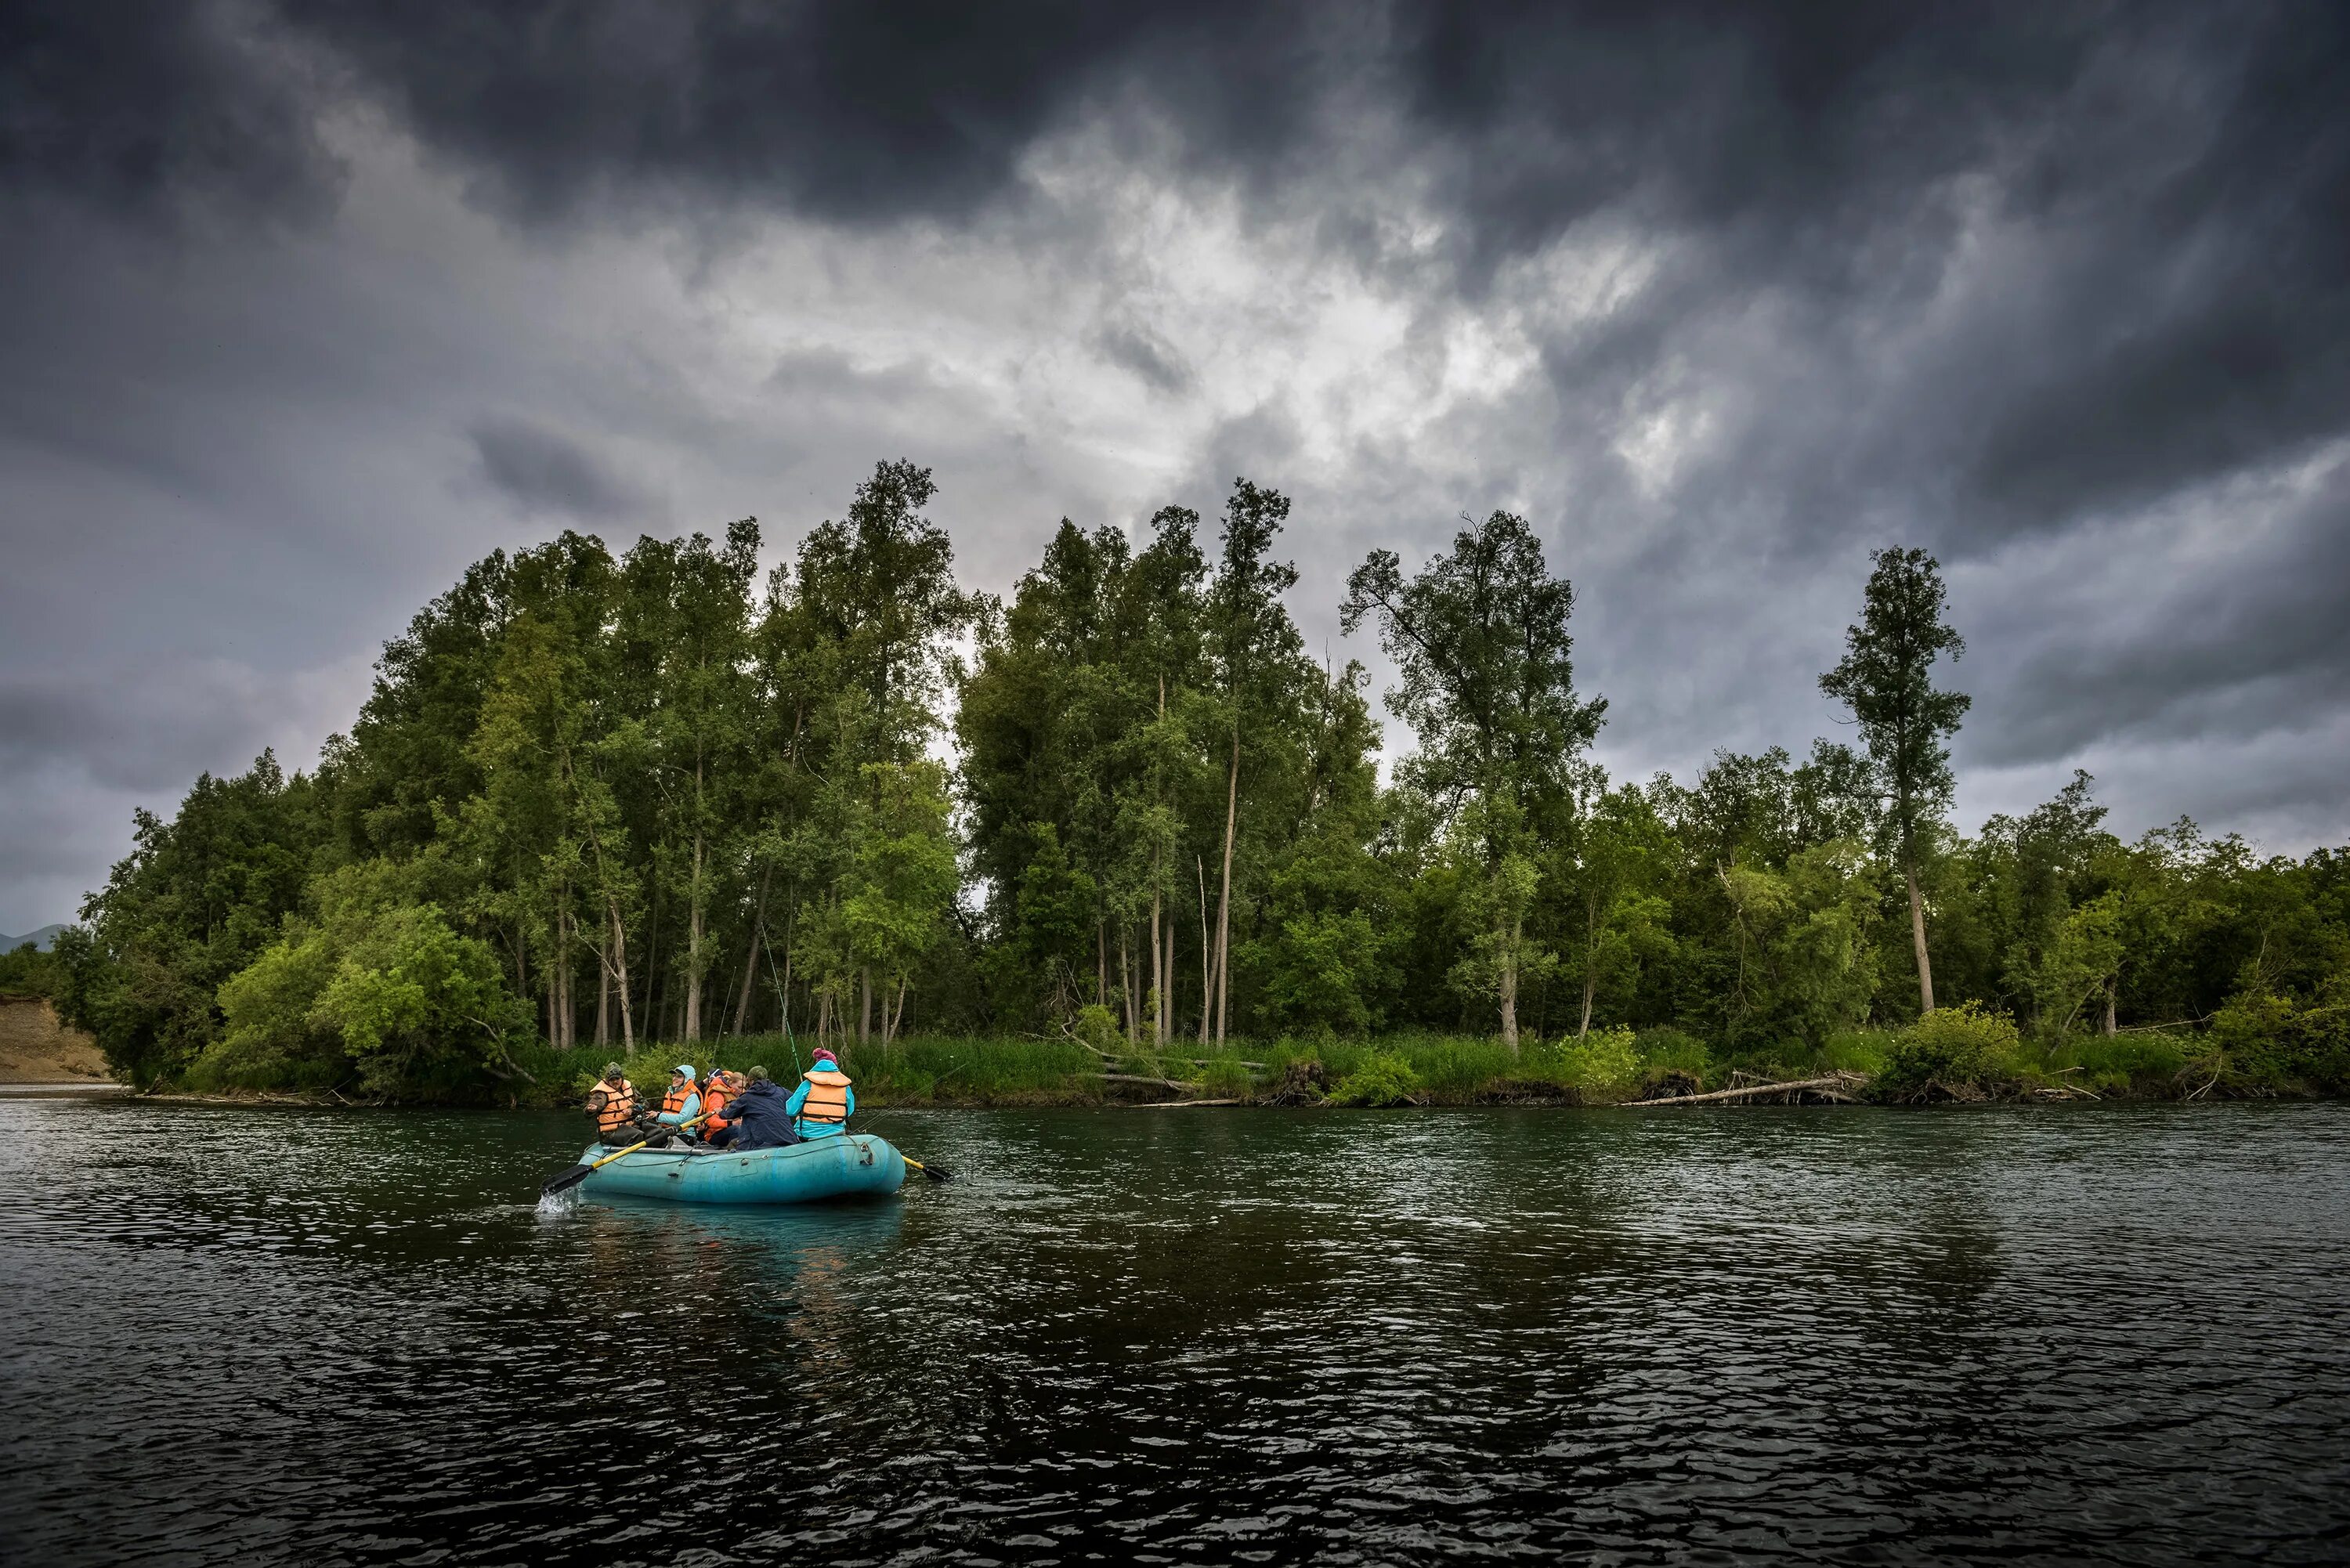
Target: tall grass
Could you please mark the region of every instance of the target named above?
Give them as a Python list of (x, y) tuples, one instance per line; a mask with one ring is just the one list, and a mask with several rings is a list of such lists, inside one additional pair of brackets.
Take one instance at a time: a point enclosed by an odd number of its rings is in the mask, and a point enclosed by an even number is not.
[[(1334, 1100), (1457, 1105), (1553, 1097), (1593, 1105), (1723, 1085), (1733, 1068), (1793, 1079), (1849, 1070), (1877, 1079), (1885, 1098), (1936, 1097), (1950, 1088), (1981, 1097), (2027, 1096), (2039, 1088), (2076, 1087), (2105, 1096), (2176, 1096), (2194, 1043), (2166, 1035), (2074, 1036), (2054, 1044), (2026, 1040), (1954, 1008), (1926, 1029), (1844, 1031), (1814, 1045), (1794, 1040), (1717, 1056), (1705, 1042), (1675, 1029), (1593, 1031), (1586, 1039), (1529, 1040), (1515, 1056), (1494, 1036), (1409, 1032), (1372, 1040), (1297, 1037), (1235, 1041), (1203, 1050), (1192, 1040), (1171, 1041), (1162, 1052), (1110, 1040), (1107, 1057), (1073, 1041), (1017, 1037), (928, 1036), (836, 1047), (864, 1106), (1083, 1106), (1101, 1104), (1112, 1088), (1104, 1072), (1172, 1082), (1195, 1097), (1250, 1100), (1290, 1080), (1292, 1064), (1317, 1064)], [(743, 1071), (759, 1064), (787, 1087), (807, 1063), (810, 1041), (774, 1034), (712, 1042), (640, 1045), (622, 1064), (639, 1090), (658, 1097), (674, 1064), (691, 1062), (704, 1078), (714, 1066)], [(584, 1045), (561, 1054), (540, 1045), (521, 1058), (537, 1084), (522, 1096), (543, 1105), (577, 1105), (617, 1049)], [(236, 1061), (215, 1050), (190, 1076), (192, 1088), (325, 1088), (291, 1080), (285, 1063)]]

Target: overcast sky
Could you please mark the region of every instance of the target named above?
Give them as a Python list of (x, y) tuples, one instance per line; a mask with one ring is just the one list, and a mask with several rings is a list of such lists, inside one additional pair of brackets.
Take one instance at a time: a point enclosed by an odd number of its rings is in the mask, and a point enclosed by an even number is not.
[(68, 918), (127, 846), (134, 805), (168, 811), (198, 770), (238, 771), (265, 744), (296, 764), (352, 719), (380, 644), (474, 557), (577, 525), (614, 544), (758, 515), (779, 558), (886, 456), (931, 465), (967, 581), (1006, 592), (1061, 517), (1132, 528), (1170, 501), (1212, 514), (1237, 474), (1293, 495), (1294, 609), (1315, 648), (1378, 660), (1335, 624), (1343, 574), (1374, 545), (1421, 559), (1469, 513), (1523, 512), (1577, 589), (1578, 679), (1611, 704), (1599, 754), (1618, 775), (1692, 774), (1711, 755), (1838, 732), (1814, 680), (1836, 658), (1875, 545), (1923, 544), (1945, 563), (1974, 708), (1957, 745), (1961, 826), (2032, 805), (2085, 766), (2126, 835), (2185, 814), (2283, 852), (2350, 838), (2350, 5), (729, 5), (262, 0), (154, 5), (14, 4), (0, 25), (0, 932)]

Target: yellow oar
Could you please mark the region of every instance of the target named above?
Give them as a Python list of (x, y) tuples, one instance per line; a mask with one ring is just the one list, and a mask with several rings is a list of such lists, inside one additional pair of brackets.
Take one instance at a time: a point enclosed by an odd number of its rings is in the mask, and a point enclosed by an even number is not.
[[(650, 1140), (647, 1139), (620, 1149), (592, 1163), (577, 1165), (558, 1174), (545, 1184), (542, 1196), (551, 1195), (563, 1191), (583, 1181), (597, 1169), (619, 1158), (646, 1147)], [(710, 1118), (705, 1115), (678, 1125), (675, 1130), (681, 1132)]]
[(944, 1183), (953, 1179), (951, 1173), (942, 1167), (931, 1166), (904, 1154), (902, 1150), (899, 1152), (904, 1163), (920, 1172), (930, 1180)]

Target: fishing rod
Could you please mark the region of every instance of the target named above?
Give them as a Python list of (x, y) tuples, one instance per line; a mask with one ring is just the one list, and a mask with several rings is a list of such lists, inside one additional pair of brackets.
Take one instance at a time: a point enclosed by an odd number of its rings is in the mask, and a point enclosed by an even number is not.
[[(952, 1173), (943, 1168), (927, 1165), (905, 1156), (900, 1152), (907, 1163), (920, 1170), (930, 1179), (944, 1182), (953, 1179)], [(868, 1127), (897, 1115), (901, 1107), (893, 1107), (869, 1115), (868, 1122)], [(959, 1062), (937, 1081), (938, 1085), (942, 1085), (962, 1070), (963, 1064)]]

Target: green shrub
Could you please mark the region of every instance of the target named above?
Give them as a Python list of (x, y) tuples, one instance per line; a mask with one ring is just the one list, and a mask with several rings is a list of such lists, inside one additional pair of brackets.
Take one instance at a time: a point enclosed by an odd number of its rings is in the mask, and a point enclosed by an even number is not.
[(435, 904), (403, 902), (405, 868), (373, 861), (342, 868), (313, 883), (318, 919), (289, 918), (277, 940), (217, 989), (224, 1034), (204, 1054), (219, 1061), (192, 1064), (191, 1083), (233, 1085), (281, 1068), (289, 1086), (328, 1086), (350, 1077), (362, 1094), (397, 1100), (436, 1102), (520, 1090), (514, 1052), (535, 1040), (530, 1006), (506, 991), (504, 964), (486, 943), (456, 931)]
[(2350, 981), (2336, 979), (2310, 1002), (2262, 991), (2241, 993), (2223, 1005), (2184, 1064), (2183, 1075), (2214, 1091), (2237, 1094), (2264, 1094), (2307, 1089), (2338, 1093), (2350, 1086)]
[(1097, 1004), (1087, 1004), (1078, 1010), (1074, 1023), (1074, 1033), (1078, 1040), (1098, 1051), (1114, 1054), (1125, 1048), (1126, 1042), (1117, 1016), (1107, 1006)]
[(1680, 1073), (1702, 1083), (1709, 1077), (1712, 1064), (1711, 1051), (1703, 1041), (1679, 1029), (1668, 1026), (1638, 1031), (1633, 1038), (1643, 1069), (1649, 1074)]
[(1888, 1058), (1899, 1038), (1896, 1032), (1876, 1029), (1841, 1031), (1830, 1035), (1816, 1054), (1816, 1065), (1821, 1073), (1854, 1072), (1874, 1078), (1885, 1070)]
[(1389, 1043), (1390, 1052), (1409, 1063), (1420, 1088), (1448, 1101), (1465, 1102), (1476, 1099), (1494, 1082), (1525, 1075), (1523, 1061), (1514, 1057), (1498, 1037), (1440, 1036), (1407, 1037)]
[(64, 963), (53, 953), (41, 951), (29, 941), (0, 954), (0, 999), (30, 999), (56, 997), (64, 981)]
[(1971, 1001), (1929, 1013), (1899, 1033), (1885, 1054), (1885, 1066), (1873, 1085), (1881, 1096), (1892, 1098), (1923, 1098), (1938, 1093), (1954, 1098), (1975, 1098), (2015, 1076), (2019, 1033), (2009, 1015), (1986, 1011)]
[(1416, 1103), (1422, 1083), (1409, 1062), (1401, 1054), (1386, 1051), (1367, 1057), (1361, 1064), (1334, 1085), (1329, 1097), (1332, 1104), (1362, 1106), (1383, 1106)]
[(1253, 1093), (1255, 1085), (1252, 1071), (1243, 1065), (1237, 1054), (1224, 1054), (1207, 1058), (1205, 1066), (1198, 1069), (1198, 1081), (1202, 1097), (1229, 1098), (1243, 1098)]
[(2174, 1091), (2189, 1055), (2180, 1040), (2167, 1034), (2147, 1033), (2113, 1035), (2074, 1035), (2048, 1048), (2039, 1070), (2049, 1083), (2086, 1089), (2096, 1094), (2167, 1094)]
[(1582, 1092), (1606, 1094), (1628, 1091), (1641, 1080), (1645, 1064), (1633, 1031), (1620, 1027), (1594, 1030), (1579, 1040), (1571, 1035), (1536, 1046), (1528, 1054), (1530, 1064), (1537, 1067), (1542, 1075), (1561, 1085)]

